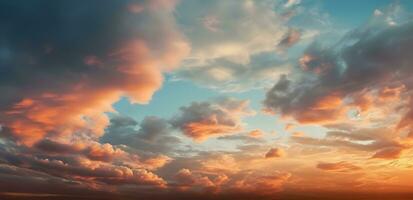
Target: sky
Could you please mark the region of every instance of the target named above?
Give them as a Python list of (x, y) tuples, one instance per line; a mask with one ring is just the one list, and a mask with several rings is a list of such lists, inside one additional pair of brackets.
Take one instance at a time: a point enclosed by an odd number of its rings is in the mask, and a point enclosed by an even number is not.
[(327, 199), (331, 200), (358, 199), (382, 199), (401, 200), (413, 198), (413, 56), (413, 2), (408, 0), (374, 0), (368, 1), (314, 0), (116, 0), (54, 1), (0, 0), (0, 199), (143, 199), (148, 200), (201, 199), (239, 199), (270, 200)]

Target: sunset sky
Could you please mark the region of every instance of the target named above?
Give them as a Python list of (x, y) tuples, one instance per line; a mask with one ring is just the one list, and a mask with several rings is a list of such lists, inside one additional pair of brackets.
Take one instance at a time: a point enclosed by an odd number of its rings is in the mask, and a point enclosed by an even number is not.
[(407, 0), (98, 0), (0, 0), (0, 199), (116, 199), (173, 200), (230, 199), (239, 200), (278, 199), (282, 200), (323, 199), (335, 200), (354, 199), (378, 199), (401, 200), (413, 198), (413, 1)]

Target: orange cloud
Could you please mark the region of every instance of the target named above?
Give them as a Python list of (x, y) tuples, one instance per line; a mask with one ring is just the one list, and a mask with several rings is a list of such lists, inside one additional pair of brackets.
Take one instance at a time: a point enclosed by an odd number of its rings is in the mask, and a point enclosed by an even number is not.
[(287, 123), (284, 128), (284, 130), (289, 131), (293, 129), (294, 128), (294, 124), (288, 123)]
[[(109, 121), (104, 112), (112, 111), (111, 104), (115, 102), (123, 95), (129, 96), (132, 101), (142, 103), (148, 102), (155, 91), (160, 88), (162, 81), (162, 71), (160, 68), (165, 65), (172, 66), (177, 65), (177, 60), (183, 57), (188, 50), (186, 47), (177, 46), (177, 48), (171, 48), (169, 52), (165, 52), (166, 60), (155, 58), (151, 55), (151, 51), (143, 41), (133, 41), (116, 53), (111, 55), (111, 59), (118, 63), (117, 67), (107, 79), (111, 84), (100, 83), (99, 79), (105, 78), (97, 75), (109, 69), (95, 69), (97, 74), (68, 86), (68, 89), (59, 93), (48, 93), (48, 95), (39, 95), (26, 98), (16, 103), (1, 116), (4, 125), (10, 128), (17, 139), (27, 145), (31, 145), (48, 134), (61, 135), (66, 135), (82, 129), (89, 131), (97, 136), (101, 136)], [(168, 57), (174, 57), (173, 61)]]
[(179, 185), (178, 188), (181, 190), (196, 190), (217, 192), (221, 190), (221, 186), (227, 183), (229, 179), (227, 175), (221, 174), (210, 176), (203, 175), (200, 173), (194, 173), (190, 170), (185, 168), (183, 168), (176, 173), (175, 178)]
[(318, 123), (320, 124), (332, 122), (337, 120), (337, 118), (343, 117), (346, 110), (343, 102), (343, 97), (338, 93), (333, 93), (320, 99), (311, 106), (310, 107), (295, 114), (295, 118), (298, 122), (303, 123)]
[(406, 86), (402, 84), (402, 85), (395, 87), (389, 87), (387, 86), (381, 89), (379, 92), (378, 96), (380, 101), (385, 102), (387, 102), (399, 99), (401, 94), (406, 90)]
[(234, 132), (241, 131), (243, 126), (241, 122), (241, 118), (255, 114), (249, 107), (249, 101), (233, 99), (231, 98), (226, 98), (208, 102), (193, 102), (189, 107), (181, 107), (181, 114), (172, 119), (173, 126), (182, 130), (185, 135), (192, 138), (196, 141), (202, 141), (212, 136), (234, 133)]
[[(10, 63), (10, 67), (18, 64), (18, 68), (9, 71), (10, 76), (22, 81), (5, 82), (13, 91), (7, 91), (6, 101), (1, 101), (0, 109), (1, 135), (4, 140), (13, 147), (13, 151), (1, 148), (0, 153), (19, 158), (19, 162), (7, 161), (7, 164), (47, 175), (51, 179), (63, 179), (81, 186), (100, 189), (118, 185), (126, 185), (130, 186), (147, 185), (166, 188), (167, 182), (152, 171), (164, 166), (172, 159), (166, 156), (134, 151), (124, 145), (115, 146), (108, 143), (101, 144), (100, 140), (109, 124), (108, 112), (114, 112), (112, 105), (122, 97), (127, 97), (133, 103), (148, 103), (156, 91), (163, 85), (163, 73), (176, 69), (184, 57), (189, 54), (190, 46), (179, 31), (172, 16), (175, 4), (168, 1), (147, 1), (141, 3), (147, 9), (141, 23), (153, 25), (154, 29), (148, 30), (138, 23), (128, 23), (137, 20), (139, 8), (134, 8), (135, 15), (128, 13), (127, 6), (122, 3), (102, 3), (105, 13), (87, 5), (75, 3), (66, 4), (73, 8), (90, 7), (87, 12), (79, 12), (73, 22), (66, 11), (59, 12), (58, 17), (51, 13), (51, 17), (37, 16), (34, 20), (50, 23), (50, 30), (59, 30), (59, 33), (49, 37), (50, 32), (38, 26), (31, 27), (37, 34), (36, 38), (21, 36), (27, 45), (19, 45), (10, 39), (10, 45), (20, 63)], [(44, 55), (33, 48), (44, 42), (45, 38), (53, 38), (53, 50)], [(64, 10), (62, 3), (51, 4), (49, 9)], [(35, 6), (30, 12), (43, 12), (40, 6)], [(23, 53), (31, 56), (30, 62), (21, 56)], [(51, 18), (59, 18), (58, 22), (50, 22)], [(67, 38), (65, 34), (77, 36)], [(93, 23), (87, 20), (93, 16)]]
[(212, 135), (215, 135), (227, 133), (231, 133), (242, 130), (240, 126), (232, 126), (222, 125), (218, 124), (218, 123), (215, 116), (212, 116), (212, 119), (207, 120), (200, 122), (192, 122), (184, 126), (184, 133), (198, 141), (202, 141)]
[(396, 159), (400, 157), (404, 149), (400, 147), (388, 147), (390, 148), (385, 148), (376, 152), (371, 158), (388, 159)]
[(94, 143), (87, 148), (87, 157), (93, 160), (109, 161), (111, 160), (115, 157), (120, 157), (125, 155), (127, 153), (119, 149), (113, 148), (113, 146), (107, 143), (102, 145), (100, 144)]
[(322, 170), (331, 171), (335, 171), (344, 172), (351, 171), (360, 170), (361, 168), (350, 163), (343, 161), (340, 162), (332, 163), (321, 162), (317, 164), (317, 168)]
[(255, 138), (259, 138), (262, 137), (263, 134), (261, 130), (255, 129), (257, 130), (254, 130), (250, 131), (248, 135), (251, 137)]
[(284, 150), (283, 150), (279, 148), (272, 148), (265, 154), (265, 158), (276, 158), (283, 157), (285, 154)]
[(263, 194), (273, 194), (273, 193), (281, 191), (283, 186), (291, 176), (291, 174), (289, 173), (276, 171), (272, 173), (268, 173), (268, 175), (253, 175), (243, 178), (239, 180), (235, 180), (232, 187), (230, 187), (234, 190), (244, 192), (253, 192)]
[(142, 163), (138, 164), (145, 167), (145, 168), (153, 170), (156, 169), (160, 168), (164, 166), (172, 160), (173, 159), (169, 157), (164, 155), (161, 155), (153, 157), (140, 162)]

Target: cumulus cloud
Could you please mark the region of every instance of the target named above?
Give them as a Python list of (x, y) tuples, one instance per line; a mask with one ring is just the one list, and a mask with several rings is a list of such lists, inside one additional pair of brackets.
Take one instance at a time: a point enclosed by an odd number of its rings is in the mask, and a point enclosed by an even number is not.
[[(81, 3), (53, 1), (29, 2), (17, 0), (0, 3), (1, 18), (0, 45), (0, 191), (15, 195), (36, 193), (40, 195), (80, 194), (101, 194), (138, 194), (153, 199), (151, 195), (172, 194), (181, 191), (208, 193), (264, 194), (271, 195), (282, 190), (291, 178), (291, 187), (316, 188), (321, 184), (301, 185), (308, 174), (318, 175), (326, 172), (351, 172), (361, 170), (359, 166), (346, 161), (311, 163), (292, 156), (299, 148), (309, 151), (303, 156), (334, 155), (338, 152), (353, 153), (360, 158), (371, 158), (366, 161), (373, 172), (388, 170), (377, 166), (378, 159), (397, 159), (406, 154), (411, 145), (413, 113), (412, 109), (411, 54), (413, 27), (411, 19), (401, 20), (397, 6), (387, 9), (376, 10), (368, 23), (348, 33), (336, 45), (311, 44), (297, 61), (294, 70), (285, 53), (292, 47), (311, 35), (300, 27), (289, 27), (287, 23), (301, 0), (274, 1), (183, 1), (167, 0), (103, 2), (96, 0)], [(282, 157), (285, 153), (282, 148), (272, 148), (265, 141), (271, 136), (258, 129), (247, 131), (243, 120), (254, 114), (247, 100), (228, 98), (197, 102), (181, 107), (177, 114), (169, 119), (149, 115), (140, 120), (112, 113), (112, 105), (122, 97), (126, 97), (133, 103), (148, 103), (154, 93), (162, 86), (164, 73), (171, 73), (177, 79), (187, 79), (223, 91), (236, 91), (273, 85), (266, 95), (264, 110), (297, 120), (285, 126), (285, 130), (297, 129), (289, 139), (288, 154), (292, 155), (283, 162), (269, 162), (270, 158)], [(297, 130), (301, 128), (299, 123), (316, 123), (329, 129), (324, 138), (308, 137)], [(336, 181), (331, 184), (337, 188), (351, 185), (355, 188), (365, 183), (347, 173), (330, 173)], [(184, 136), (199, 142), (215, 136), (221, 142), (236, 141), (222, 148), (234, 150), (216, 151), (209, 149), (221, 144), (200, 144), (185, 140)], [(365, 176), (362, 180), (368, 182), (371, 177)]]
[[(1, 120), (4, 126), (10, 129), (13, 137), (27, 145), (31, 145), (46, 135), (69, 135), (74, 132), (89, 132), (90, 136), (100, 137), (109, 121), (103, 112), (111, 111), (111, 104), (119, 99), (121, 95), (129, 96), (132, 101), (143, 103), (149, 101), (152, 95), (162, 85), (162, 72), (176, 67), (181, 59), (188, 53), (189, 47), (177, 29), (171, 13), (165, 15), (160, 9), (153, 9), (153, 2), (142, 2), (141, 6), (146, 8), (141, 14), (128, 13), (127, 2), (107, 3), (100, 4), (103, 9), (95, 10), (93, 0), (86, 5), (69, 2), (54, 2), (46, 6), (46, 2), (29, 3), (31, 9), (22, 9), (18, 2), (4, 5), (3, 9), (10, 11), (10, 15), (2, 19), (6, 27), (0, 33), (2, 40), (0, 47), (8, 51), (7, 58), (2, 59), (2, 68), (1, 89), (3, 97), (0, 102)], [(158, 24), (155, 31), (144, 29), (145, 23)], [(23, 34), (20, 30), (24, 27), (31, 35)], [(23, 24), (37, 24), (28, 27)], [(65, 12), (56, 12), (64, 8)], [(37, 13), (48, 13), (43, 16)], [(133, 21), (141, 23), (128, 23)]]
[[(53, 177), (58, 177), (73, 181), (77, 181), (85, 185), (95, 181), (97, 189), (102, 189), (109, 186), (105, 184), (116, 185), (127, 184), (142, 185), (149, 184), (147, 185), (160, 186), (162, 187), (166, 184), (164, 180), (143, 167), (143, 165), (140, 167), (130, 167), (126, 164), (122, 164), (128, 159), (134, 159), (134, 155), (126, 155), (116, 158), (117, 164), (100, 159), (89, 159), (89, 155), (79, 152), (79, 154), (57, 155), (42, 153), (32, 153), (28, 154), (27, 150), (19, 148), (12, 151), (5, 150), (1, 151), (2, 156), (5, 160), (5, 164), (35, 171), (36, 172), (47, 174)], [(135, 164), (139, 162), (139, 160), (134, 160)]]
[[(209, 59), (226, 58), (236, 63), (247, 63), (251, 54), (265, 51), (272, 50), (287, 29), (283, 25), (283, 19), (272, 9), (277, 4), (272, 2), (234, 1), (223, 2), (221, 1), (212, 1), (206, 7), (204, 2), (200, 1), (192, 1), (190, 2), (184, 2), (177, 7), (178, 12), (182, 9), (189, 8), (178, 17), (178, 21), (182, 26), (191, 25), (192, 30), (185, 30), (184, 32), (188, 37), (192, 45), (192, 49), (191, 56), (199, 62)], [(212, 25), (216, 26), (213, 31), (210, 30)], [(233, 11), (228, 13), (229, 8)]]
[(273, 193), (281, 191), (283, 187), (283, 184), (285, 184), (291, 176), (291, 174), (286, 172), (282, 172), (277, 171), (273, 172), (270, 172), (265, 175), (256, 175), (258, 174), (247, 176), (234, 182), (234, 189), (237, 190), (245, 192), (247, 191), (254, 192), (259, 192), (262, 194), (273, 194)]
[(172, 155), (177, 150), (183, 146), (178, 134), (180, 132), (196, 141), (202, 141), (212, 136), (218, 136), (223, 135), (218, 139), (245, 139), (254, 142), (260, 141), (257, 137), (262, 133), (258, 130), (255, 130), (253, 136), (245, 135), (231, 135), (235, 138), (226, 138), (227, 134), (236, 133), (243, 130), (242, 118), (256, 114), (249, 107), (249, 101), (245, 100), (239, 100), (232, 98), (219, 98), (210, 101), (200, 102), (193, 102), (188, 106), (181, 107), (178, 113), (169, 119), (165, 119), (153, 116), (147, 116), (139, 123), (131, 117), (116, 115), (112, 116), (110, 123), (100, 141), (118, 145), (125, 145), (127, 149), (132, 149), (139, 152), (144, 153), (158, 154), (159, 153)]
[[(348, 120), (346, 115), (353, 110), (357, 110), (361, 115), (374, 109), (384, 114), (375, 117), (384, 117), (392, 108), (400, 114), (405, 113), (409, 106), (408, 102), (400, 97), (410, 93), (411, 82), (409, 78), (412, 72), (408, 66), (412, 61), (408, 54), (411, 41), (412, 24), (411, 20), (406, 20), (394, 26), (387, 25), (382, 17), (372, 16), (371, 20), (359, 28), (349, 32), (338, 44), (330, 47), (323, 46), (317, 43), (310, 45), (299, 60), (298, 76), (281, 76), (278, 82), (268, 91), (264, 104), (267, 111), (278, 113), (292, 118), (302, 123), (315, 123), (328, 124)], [(407, 127), (405, 121), (409, 119), (409, 113), (400, 122), (399, 127)], [(386, 98), (382, 95), (389, 89), (393, 91)], [(400, 104), (405, 109), (400, 109)], [(386, 13), (390, 15), (395, 13)]]
[[(393, 5), (386, 9), (380, 14), (373, 14), (368, 22), (344, 35), (339, 42), (331, 46), (315, 42), (308, 47), (297, 61), (296, 74), (282, 75), (276, 84), (267, 92), (264, 102), (264, 109), (270, 113), (279, 114), (285, 118), (294, 120), (302, 124), (316, 124), (324, 126), (329, 129), (325, 137), (320, 139), (303, 136), (292, 136), (292, 141), (308, 145), (319, 145), (342, 149), (347, 152), (362, 151), (374, 154), (371, 158), (384, 158), (391, 159), (398, 158), (403, 150), (411, 147), (405, 136), (411, 130), (411, 101), (412, 87), (411, 76), (413, 72), (410, 66), (413, 61), (407, 52), (411, 50), (413, 27), (412, 20), (404, 17), (398, 6)], [(396, 21), (389, 23), (388, 18)]]
[[(217, 0), (208, 2), (208, 7), (202, 0), (182, 2), (177, 8), (178, 15), (177, 20), (182, 27), (192, 46), (190, 56), (184, 61), (183, 66), (176, 74), (177, 79), (188, 79), (207, 87), (225, 91), (240, 91), (252, 88), (268, 86), (268, 81), (273, 81), (279, 74), (288, 70), (288, 64), (274, 54), (276, 49), (287, 49), (299, 40), (300, 36), (299, 32), (289, 28), (287, 24), (289, 17), (284, 16), (277, 8), (281, 6), (281, 2), (265, 1), (233, 0), (224, 2)], [(202, 76), (198, 76), (201, 72)]]
[(179, 188), (185, 190), (191, 189), (192, 190), (202, 190), (206, 191), (210, 190), (211, 191), (218, 190), (220, 186), (228, 181), (228, 177), (225, 175), (217, 175), (211, 178), (206, 175), (202, 175), (201, 173), (194, 173), (188, 169), (185, 169), (185, 168), (178, 171), (175, 176), (175, 179), (179, 185)]
[(249, 101), (245, 100), (240, 100), (229, 98), (223, 98), (208, 102), (194, 102), (189, 106), (185, 106), (180, 108), (181, 113), (171, 119), (171, 123), (173, 126), (182, 130), (185, 135), (197, 141), (201, 141), (207, 139), (208, 137), (234, 133), (234, 132), (241, 131), (243, 127), (241, 120), (244, 117), (252, 115), (255, 113), (249, 107)]
[(125, 145), (130, 148), (140, 151), (146, 152), (150, 152), (154, 154), (161, 153), (163, 154), (168, 153), (172, 153), (181, 142), (179, 138), (170, 133), (173, 133), (172, 127), (167, 120), (157, 117), (151, 116), (145, 117), (139, 124), (137, 121), (130, 117), (116, 115), (111, 118), (111, 122), (106, 130), (105, 134), (101, 139), (102, 142), (109, 142), (113, 144), (121, 145)]
[(55, 141), (49, 139), (45, 139), (40, 141), (34, 145), (35, 149), (47, 154), (56, 156), (63, 155), (61, 156), (68, 155), (83, 155), (92, 160), (105, 161), (111, 161), (113, 158), (126, 156), (127, 154), (126, 152), (108, 143), (103, 144), (96, 142), (90, 141), (92, 142), (85, 142), (81, 141), (70, 143)]
[[(188, 157), (183, 160), (176, 160), (170, 165), (167, 167), (175, 166), (171, 169), (176, 169), (176, 173), (172, 174), (173, 179), (175, 182), (177, 189), (181, 190), (200, 191), (206, 191), (214, 193), (220, 192), (225, 194), (242, 193), (246, 193), (273, 194), (282, 190), (284, 186), (291, 176), (291, 173), (280, 171), (271, 171), (250, 170), (248, 166), (242, 163), (247, 162), (251, 162), (236, 153), (212, 152), (204, 152), (192, 157)], [(184, 162), (186, 167), (187, 168), (180, 168)]]
[[(178, 29), (173, 16), (176, 1), (141, 1), (103, 2), (94, 0), (87, 2), (57, 2), (53, 1), (33, 2), (14, 1), (0, 3), (0, 13), (9, 13), (0, 19), (3, 27), (0, 31), (0, 92), (2, 96), (0, 103), (1, 141), (6, 147), (1, 149), (1, 160), (8, 165), (44, 173), (50, 176), (65, 179), (67, 186), (74, 182), (87, 187), (103, 188), (109, 185), (140, 185), (165, 186), (166, 182), (152, 171), (170, 162), (170, 158), (160, 154), (144, 156), (127, 148), (99, 141), (107, 126), (111, 123), (106, 113), (114, 111), (111, 105), (124, 95), (135, 103), (147, 103), (155, 91), (161, 87), (163, 80), (163, 73), (176, 69), (181, 61), (190, 51), (190, 47)], [(141, 130), (136, 131), (146, 141), (155, 142), (164, 127), (156, 127), (150, 124), (156, 123), (158, 119), (147, 118), (141, 125)], [(133, 124), (130, 120), (118, 123)], [(154, 28), (148, 29), (148, 23)]]

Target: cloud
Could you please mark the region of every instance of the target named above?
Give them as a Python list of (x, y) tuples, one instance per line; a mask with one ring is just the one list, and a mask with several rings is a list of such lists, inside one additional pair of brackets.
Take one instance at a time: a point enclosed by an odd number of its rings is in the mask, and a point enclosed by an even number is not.
[(262, 194), (273, 194), (282, 190), (283, 184), (285, 184), (291, 176), (291, 174), (286, 172), (282, 172), (276, 171), (274, 172), (268, 172), (267, 175), (251, 175), (239, 180), (235, 181), (234, 184), (233, 188), (236, 190), (242, 191), (244, 192), (248, 191), (253, 192), (258, 192)]
[(119, 149), (113, 148), (113, 146), (107, 143), (105, 144), (98, 144), (94, 143), (96, 144), (89, 145), (87, 149), (86, 148), (87, 155), (89, 159), (94, 160), (109, 161), (113, 159), (115, 157), (121, 156), (126, 153), (125, 152)]
[(231, 135), (227, 135), (221, 136), (216, 139), (220, 140), (233, 141), (238, 141), (244, 143), (261, 143), (265, 142), (265, 139), (261, 138), (264, 136), (262, 136), (263, 134), (261, 130), (255, 129), (257, 130), (253, 130), (247, 133), (237, 134)]
[(282, 49), (282, 50), (285, 49), (289, 48), (295, 44), (299, 41), (301, 37), (301, 33), (298, 30), (294, 29), (290, 29), (284, 36), (280, 42), (278, 43), (278, 47)]
[[(409, 79), (413, 72), (409, 66), (413, 61), (407, 52), (411, 50), (413, 27), (412, 21), (399, 12), (397, 6), (391, 6), (380, 15), (372, 15), (369, 21), (344, 35), (339, 42), (330, 46), (315, 42), (306, 49), (300, 59), (298, 59), (294, 74), (282, 75), (271, 89), (267, 91), (264, 103), (264, 110), (270, 113), (279, 114), (285, 119), (292, 119), (302, 124), (314, 124), (323, 126), (329, 129), (325, 137), (320, 139), (303, 136), (292, 136), (290, 140), (305, 145), (324, 146), (332, 147), (348, 153), (362, 154), (373, 152), (373, 157), (390, 159), (399, 157), (403, 149), (412, 147), (403, 136), (411, 130), (411, 103), (412, 83)], [(396, 21), (392, 23), (387, 22), (389, 17)]]
[(194, 102), (189, 106), (180, 108), (181, 113), (171, 119), (171, 123), (173, 126), (182, 130), (185, 135), (197, 141), (202, 141), (212, 136), (216, 136), (226, 134), (230, 134), (242, 130), (241, 118), (255, 114), (249, 107), (249, 101), (228, 98), (224, 98), (208, 102)]
[[(275, 49), (274, 47), (283, 35), (286, 29), (283, 25), (283, 19), (272, 9), (277, 3), (269, 2), (237, 1), (227, 1), (229, 2), (215, 1), (209, 2), (207, 7), (203, 1), (193, 1), (189, 2), (184, 2), (177, 7), (177, 12), (185, 10), (185, 12), (181, 12), (177, 20), (184, 28), (190, 24), (190, 30), (184, 29), (184, 32), (191, 42), (192, 46), (191, 56), (198, 61), (220, 58), (227, 58), (235, 63), (247, 63), (251, 54)], [(214, 22), (215, 30), (211, 30), (211, 21)], [(226, 12), (230, 8), (236, 15)], [(256, 38), (257, 34), (262, 37)]]
[(326, 137), (321, 139), (304, 136), (294, 136), (289, 139), (294, 142), (305, 145), (334, 147), (342, 149), (351, 149), (361, 151), (365, 151), (369, 152), (387, 148), (407, 148), (409, 144), (405, 144), (402, 140), (401, 142), (397, 137), (397, 133), (391, 129), (379, 128), (370, 128), (368, 129), (362, 129), (346, 132), (336, 132), (338, 131), (327, 132)]
[[(91, 160), (86, 156), (74, 155), (75, 154), (65, 155), (31, 154), (26, 154), (23, 152), (14, 152), (2, 151), (1, 154), (6, 159), (5, 162), (9, 165), (32, 170), (37, 173), (46, 174), (53, 177), (58, 177), (66, 179), (70, 181), (75, 181), (85, 185), (89, 184), (94, 181), (95, 186), (101, 189), (110, 186), (105, 184), (116, 185), (128, 184), (141, 185), (149, 185), (162, 187), (166, 184), (164, 180), (151, 172), (143, 168), (132, 168), (122, 164), (114, 164), (114, 163)], [(123, 158), (117, 158), (117, 161), (123, 161)], [(139, 162), (137, 159), (135, 162)]]
[(202, 176), (204, 175), (198, 173), (194, 173), (189, 170), (184, 168), (180, 170), (176, 173), (175, 178), (178, 183), (180, 188), (184, 190), (192, 189), (193, 190), (207, 190), (205, 191), (217, 189), (219, 186), (227, 182), (228, 181), (228, 177), (224, 175), (220, 175), (216, 176), (215, 177), (210, 179), (208, 176)]
[[(11, 129), (12, 137), (27, 145), (31, 145), (47, 135), (70, 135), (74, 132), (89, 132), (90, 136), (100, 137), (109, 121), (104, 113), (112, 110), (111, 105), (123, 95), (135, 102), (144, 103), (149, 101), (152, 95), (162, 84), (162, 72), (170, 70), (176, 67), (189, 50), (189, 46), (177, 29), (171, 13), (162, 14), (161, 10), (153, 10), (150, 2), (141, 2), (145, 10), (139, 14), (127, 13), (127, 2), (106, 3), (100, 4), (105, 11), (94, 9), (93, 1), (86, 4), (54, 2), (46, 6), (44, 2), (33, 3), (26, 9), (21, 8), (24, 4), (12, 3), (1, 6), (12, 13), (2, 20), (6, 27), (0, 33), (2, 40), (0, 47), (9, 51), (7, 58), (2, 61), (1, 93), (3, 97), (0, 103), (2, 125)], [(146, 23), (159, 24), (155, 30), (144, 29)], [(20, 32), (22, 28), (31, 33), (30, 35)], [(78, 10), (77, 14), (72, 16), (71, 10)], [(48, 12), (44, 9), (50, 9), (57, 12)], [(28, 27), (23, 24), (37, 24)], [(58, 13), (63, 8), (68, 11)], [(37, 13), (48, 13), (41, 16)], [(133, 21), (140, 23), (127, 23)]]
[(287, 0), (287, 1), (284, 5), (286, 8), (297, 5), (301, 3), (301, 0)]
[(183, 62), (183, 66), (175, 74), (177, 79), (188, 79), (203, 86), (223, 91), (240, 91), (268, 86), (268, 82), (273, 80), (278, 74), (288, 71), (288, 64), (280, 58), (275, 55), (275, 50), (279, 48), (284, 50), (290, 47), (299, 40), (300, 33), (289, 28), (287, 24), (289, 18), (284, 16), (281, 11), (277, 9), (282, 3), (270, 1), (251, 1), (247, 0), (237, 1), (232, 0), (224, 2), (218, 0), (210, 1), (207, 6), (203, 1), (198, 0), (194, 1), (185, 1), (178, 5), (177, 10), (178, 14), (177, 21), (182, 27), (192, 46), (190, 56)]
[(121, 145), (125, 145), (129, 148), (144, 152), (150, 152), (154, 154), (160, 153), (164, 154), (173, 152), (173, 150), (182, 142), (179, 138), (170, 133), (173, 131), (172, 127), (167, 120), (157, 117), (152, 116), (148, 116), (143, 119), (141, 123), (139, 123), (132, 118), (124, 116), (116, 115), (111, 118), (111, 123), (106, 130), (105, 134), (101, 139), (102, 142), (109, 142), (113, 144)]
[(265, 158), (276, 158), (283, 157), (285, 154), (284, 150), (283, 150), (279, 148), (272, 148), (265, 154)]
[[(299, 11), (300, 0), (279, 1), (203, 1), (133, 0), (106, 2), (95, 0), (80, 3), (53, 1), (30, 2), (16, 1), (0, 2), (0, 13), (5, 13), (0, 19), (0, 138), (0, 196), (29, 198), (90, 199), (102, 197), (109, 199), (132, 199), (138, 196), (144, 199), (211, 199), (221, 197), (231, 199), (256, 199), (266, 195), (273, 198), (283, 190), (333, 188), (368, 189), (372, 188), (406, 190), (403, 186), (412, 178), (402, 170), (392, 172), (390, 167), (406, 168), (401, 163), (408, 160), (407, 151), (411, 147), (412, 111), (411, 69), (412, 23), (410, 19), (402, 21), (396, 8), (377, 10), (369, 22), (347, 34), (334, 45), (311, 44), (293, 66), (289, 57), (289, 49), (312, 36), (308, 30), (288, 26), (289, 19)], [(274, 85), (267, 93), (264, 103), (266, 111), (278, 114), (282, 118), (292, 118), (298, 121), (285, 125), (285, 130), (297, 129), (290, 138), (274, 138), (255, 127), (245, 126), (244, 119), (255, 114), (248, 100), (226, 98), (196, 102), (184, 106), (171, 118), (147, 116), (139, 120), (116, 113), (112, 105), (122, 97), (128, 98), (131, 103), (149, 103), (153, 95), (162, 85), (165, 72), (177, 79), (188, 79), (208, 87), (222, 91), (240, 91)], [(321, 125), (328, 129), (324, 138), (308, 137), (298, 132), (302, 127), (297, 123), (311, 123)], [(312, 163), (305, 159), (312, 158), (323, 160), (339, 155), (340, 159), (350, 158), (363, 162), (366, 166), (349, 161)], [(289, 157), (280, 162), (272, 162), (269, 158), (278, 158), (285, 154), (287, 148)], [(216, 136), (218, 142), (196, 143)], [(397, 162), (383, 163), (379, 159), (401, 159)], [(353, 173), (330, 173), (330, 177), (323, 177), (324, 171)], [(380, 181), (387, 183), (375, 188)], [(270, 148), (274, 145), (284, 148)]]
[[(249, 101), (243, 100), (239, 100), (232, 98), (220, 98), (205, 102), (194, 102), (190, 105), (186, 107), (181, 107), (179, 113), (169, 119), (163, 119), (158, 117), (150, 116), (144, 118), (140, 124), (133, 119), (125, 116), (115, 115), (111, 118), (111, 123), (100, 141), (118, 145), (124, 145), (127, 149), (140, 152), (141, 154), (145, 154), (149, 153), (154, 154), (160, 153), (172, 155), (179, 149), (183, 147), (176, 130), (181, 131), (185, 135), (197, 141), (202, 141), (212, 136), (224, 135), (235, 133), (239, 131), (243, 131), (243, 127), (242, 118), (256, 114), (249, 107)], [(244, 136), (254, 142), (260, 141), (250, 136)], [(236, 139), (234, 138), (225, 138), (223, 137), (218, 139)]]
[(79, 141), (71, 143), (66, 143), (52, 140), (48, 139), (44, 139), (35, 144), (33, 150), (38, 150), (42, 153), (53, 156), (67, 156), (82, 155), (92, 160), (109, 162), (115, 158), (122, 158), (128, 156), (126, 152), (119, 148), (117, 148), (112, 145), (108, 143), (101, 144), (101, 143), (90, 141), (89, 142)]
[(60, 143), (49, 139), (45, 139), (38, 142), (34, 145), (35, 148), (45, 152), (47, 152), (51, 154), (71, 154), (77, 152), (79, 152), (84, 149), (84, 146), (80, 144), (76, 144), (74, 145), (72, 144)]
[[(127, 185), (132, 188), (146, 185), (150, 188), (166, 187), (167, 183), (164, 179), (157, 175), (154, 171), (170, 162), (171, 158), (162, 154), (150, 145), (142, 148), (141, 153), (129, 147), (103, 142), (101, 137), (107, 132), (122, 126), (121, 130), (132, 130), (136, 122), (129, 120), (110, 121), (107, 113), (115, 111), (111, 105), (124, 96), (134, 103), (148, 103), (153, 95), (162, 85), (164, 73), (174, 70), (179, 66), (181, 60), (189, 54), (190, 46), (178, 29), (173, 14), (176, 2), (170, 1), (142, 1), (102, 2), (93, 0), (89, 2), (55, 2), (51, 1), (37, 2), (0, 2), (0, 12), (8, 14), (0, 19), (3, 27), (0, 31), (0, 92), (2, 96), (0, 100), (1, 142), (0, 159), (5, 165), (47, 175), (47, 180), (60, 179), (59, 183), (72, 189), (71, 184), (77, 184), (85, 189), (98, 190), (109, 189), (113, 191)], [(167, 127), (162, 126), (162, 120), (148, 117), (140, 124), (142, 128), (135, 132), (142, 136), (139, 141), (160, 142), (160, 138), (173, 141), (173, 137), (163, 136)], [(37, 178), (28, 174), (27, 180)], [(149, 24), (154, 28), (148, 29)]]
[(261, 130), (257, 129), (250, 131), (248, 135), (253, 138), (258, 138), (262, 137), (263, 134)]
[[(169, 172), (170, 171), (175, 168), (177, 172), (171, 175), (176, 185), (176, 189), (188, 191), (203, 191), (204, 194), (209, 192), (219, 194), (247, 193), (264, 194), (273, 194), (282, 190), (284, 185), (292, 175), (288, 172), (276, 171), (268, 171), (252, 170), (243, 162), (251, 162), (236, 153), (212, 152), (204, 152), (192, 157), (187, 157), (182, 160), (175, 160), (167, 167)], [(183, 165), (187, 168), (179, 167)]]
[(381, 150), (376, 152), (371, 158), (386, 159), (396, 159), (400, 157), (404, 149), (399, 147), (400, 148), (394, 147), (391, 147), (382, 149)]
[[(405, 113), (409, 106), (407, 102), (399, 97), (409, 94), (411, 84), (408, 78), (412, 72), (408, 66), (412, 61), (408, 54), (411, 44), (412, 21), (406, 20), (394, 26), (388, 26), (382, 17), (372, 16), (371, 20), (361, 27), (350, 32), (340, 40), (339, 44), (328, 47), (315, 43), (309, 46), (299, 61), (298, 75), (281, 76), (278, 82), (267, 92), (264, 106), (266, 110), (275, 113), (279, 113), (286, 117), (290, 117), (302, 123), (312, 123), (325, 124), (349, 121), (346, 114), (355, 109), (362, 115), (367, 112), (373, 110), (383, 113), (391, 109), (396, 110), (399, 104), (405, 109), (397, 109), (399, 114)], [(383, 91), (387, 88), (397, 89), (398, 93), (389, 93), (390, 99), (382, 99)], [(400, 122), (399, 127), (406, 127), (408, 123), (402, 123), (410, 118), (408, 113)], [(377, 118), (387, 116), (383, 114)]]
[(361, 168), (350, 163), (343, 161), (339, 162), (331, 163), (322, 162), (318, 163), (316, 167), (319, 169), (328, 171), (345, 172), (351, 171), (360, 170)]

